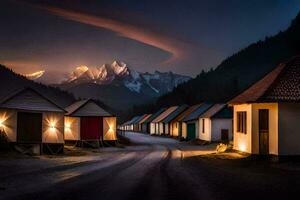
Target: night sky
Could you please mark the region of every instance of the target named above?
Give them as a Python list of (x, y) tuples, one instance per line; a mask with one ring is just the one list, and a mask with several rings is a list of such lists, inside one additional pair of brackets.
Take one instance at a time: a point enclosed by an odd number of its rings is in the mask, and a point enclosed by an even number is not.
[(0, 63), (7, 65), (19, 73), (30, 73), (40, 70), (45, 70), (48, 82), (56, 82), (72, 71), (76, 66), (85, 65), (93, 67), (117, 60), (123, 61), (136, 70), (143, 72), (147, 71), (152, 72), (156, 70), (163, 71), (171, 71), (195, 77), (201, 70), (215, 67), (224, 59), (253, 42), (275, 34), (281, 30), (285, 30), (300, 9), (300, 0), (255, 0), (249, 1), (199, 0), (142, 0), (112, 0), (94, 1), (90, 0), (40, 1), (16, 1), (0, 0)]

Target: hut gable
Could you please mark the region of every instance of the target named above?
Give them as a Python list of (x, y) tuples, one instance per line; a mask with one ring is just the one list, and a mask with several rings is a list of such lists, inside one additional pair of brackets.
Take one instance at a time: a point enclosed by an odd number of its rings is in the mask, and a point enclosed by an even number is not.
[(38, 111), (55, 112), (65, 112), (65, 110), (54, 103), (33, 89), (29, 88), (25, 88), (16, 92), (10, 96), (5, 99), (1, 100), (0, 107), (3, 108), (13, 109), (24, 110)]
[(298, 56), (293, 58), (289, 61), (285, 63), (280, 64), (272, 71), (263, 78), (254, 84), (248, 89), (233, 99), (228, 103), (233, 104), (250, 103), (259, 102), (300, 102), (300, 56)]
[(95, 101), (89, 100), (84, 100), (76, 102), (65, 109), (68, 111), (67, 115), (75, 117), (90, 116), (112, 116), (111, 114), (106, 111), (94, 102)]

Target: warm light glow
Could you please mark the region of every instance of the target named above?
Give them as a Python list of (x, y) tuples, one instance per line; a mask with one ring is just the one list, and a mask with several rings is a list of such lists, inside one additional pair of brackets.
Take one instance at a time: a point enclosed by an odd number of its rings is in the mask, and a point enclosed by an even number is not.
[(50, 120), (49, 120), (48, 124), (50, 132), (55, 132), (56, 130), (56, 128), (57, 120), (52, 119)]
[(65, 122), (65, 127), (66, 129), (70, 129), (71, 127), (71, 125), (68, 121), (66, 124)]
[(242, 143), (238, 145), (240, 151), (241, 151), (245, 152), (246, 150), (246, 145), (243, 143)]
[(6, 126), (5, 127), (5, 122), (9, 117), (6, 112), (4, 113), (0, 116), (0, 127), (2, 131)]

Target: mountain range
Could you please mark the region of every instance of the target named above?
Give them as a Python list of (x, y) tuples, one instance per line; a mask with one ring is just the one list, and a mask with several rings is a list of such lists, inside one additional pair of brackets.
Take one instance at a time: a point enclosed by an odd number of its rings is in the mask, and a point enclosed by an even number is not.
[(112, 64), (104, 64), (99, 67), (93, 67), (81, 66), (76, 68), (64, 82), (55, 85), (55, 86), (72, 93), (79, 98), (90, 98), (97, 99), (118, 110), (125, 110), (135, 105), (139, 105), (148, 102), (152, 101), (156, 98), (166, 93), (171, 91), (180, 84), (192, 79), (190, 77), (177, 74), (170, 72), (162, 72), (156, 71), (153, 73), (143, 73), (136, 71), (129, 67), (125, 62), (113, 61)]

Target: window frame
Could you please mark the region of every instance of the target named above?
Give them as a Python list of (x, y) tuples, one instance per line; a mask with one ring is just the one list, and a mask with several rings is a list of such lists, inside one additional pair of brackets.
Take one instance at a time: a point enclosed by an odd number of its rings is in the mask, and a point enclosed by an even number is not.
[(238, 111), (237, 114), (237, 125), (236, 123), (237, 132), (240, 133), (247, 134), (247, 112), (245, 111)]

